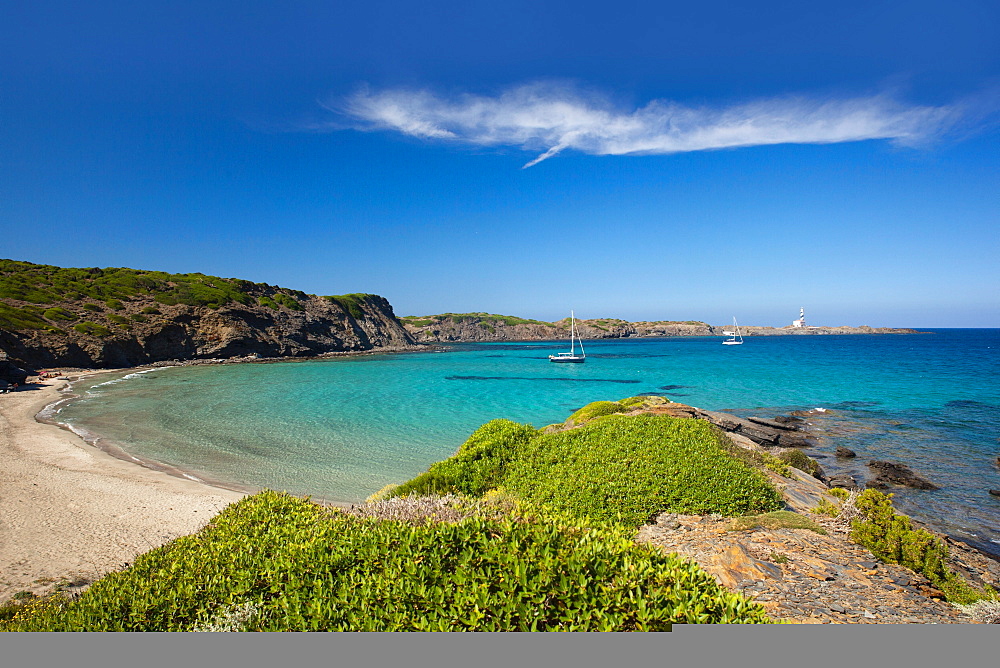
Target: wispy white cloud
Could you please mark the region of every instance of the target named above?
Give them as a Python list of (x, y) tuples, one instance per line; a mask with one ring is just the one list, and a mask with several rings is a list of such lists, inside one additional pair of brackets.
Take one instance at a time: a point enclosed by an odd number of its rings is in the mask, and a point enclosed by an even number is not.
[(555, 83), (536, 83), (515, 87), (493, 97), (464, 94), (447, 98), (425, 90), (392, 89), (377, 91), (365, 89), (328, 108), (352, 119), (358, 129), (395, 131), (417, 138), (482, 146), (510, 146), (540, 153), (523, 167), (530, 167), (569, 148), (592, 155), (627, 155), (660, 154), (789, 143), (820, 144), (882, 139), (909, 146), (932, 140), (949, 129), (963, 113), (960, 106), (909, 106), (887, 95), (838, 99), (819, 99), (800, 96), (766, 99), (720, 108), (687, 106), (666, 100), (654, 100), (636, 109), (623, 109), (598, 96), (586, 94), (571, 86)]

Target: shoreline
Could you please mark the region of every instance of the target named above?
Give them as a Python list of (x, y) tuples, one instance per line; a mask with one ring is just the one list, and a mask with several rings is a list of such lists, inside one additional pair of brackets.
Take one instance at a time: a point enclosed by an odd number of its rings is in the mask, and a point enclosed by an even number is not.
[(66, 428), (36, 420), (37, 413), (61, 399), (60, 392), (68, 382), (49, 379), (4, 396), (0, 402), (0, 467), (3, 483), (0, 500), (0, 603), (21, 591), (43, 593), (58, 587), (70, 590), (79, 589), (107, 573), (127, 566), (140, 554), (199, 529), (226, 506), (244, 497), (243, 493), (155, 470), (115, 456), (90, 444)]

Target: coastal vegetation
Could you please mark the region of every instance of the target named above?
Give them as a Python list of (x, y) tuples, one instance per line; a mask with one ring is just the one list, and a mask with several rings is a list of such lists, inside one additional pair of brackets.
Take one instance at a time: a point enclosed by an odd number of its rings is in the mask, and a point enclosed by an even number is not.
[(261, 492), (228, 507), (203, 530), (141, 555), (129, 569), (103, 577), (75, 600), (50, 599), (19, 607), (0, 621), (0, 628), (16, 631), (178, 631), (203, 630), (322, 631), (666, 631), (675, 623), (768, 623), (762, 607), (725, 590), (695, 564), (632, 542), (625, 529), (592, 525), (550, 515), (542, 521), (523, 516), (474, 515), (459, 522), (415, 523), (358, 517), (276, 492)]
[[(543, 430), (506, 420), (492, 420), (476, 430), (454, 455), (354, 512), (329, 508), (268, 490), (229, 506), (202, 530), (141, 555), (129, 569), (103, 577), (76, 599), (38, 599), (0, 615), (0, 629), (20, 631), (350, 630), (355, 631), (543, 631), (663, 631), (675, 623), (770, 623), (762, 607), (724, 588), (693, 562), (633, 541), (635, 529), (660, 512), (757, 514), (781, 508), (781, 497), (761, 473), (725, 451), (719, 429), (706, 422), (657, 415), (609, 413)], [(639, 397), (611, 403), (626, 409), (666, 401), (658, 397)], [(397, 511), (422, 505), (436, 509), (430, 515)], [(442, 501), (421, 505), (427, 494)]]
[(585, 521), (598, 521), (637, 529), (659, 512), (738, 515), (760, 513), (781, 509), (782, 498), (761, 472), (730, 452), (727, 440), (715, 427), (704, 421), (646, 414), (624, 415), (630, 399), (619, 402), (596, 402), (574, 413), (562, 427), (539, 430), (505, 420), (495, 420), (480, 427), (454, 456), (431, 466), (427, 472), (383, 494), (390, 497), (424, 494), (456, 493), (477, 497), (495, 490), (513, 495), (522, 505), (539, 511), (552, 511)]
[(424, 327), (434, 324), (439, 324), (446, 321), (458, 324), (468, 322), (475, 322), (494, 326), (501, 324), (511, 327), (526, 324), (552, 326), (552, 323), (506, 315), (491, 314), (483, 312), (473, 313), (448, 313), (426, 316), (406, 316), (399, 318), (403, 323), (419, 327)]
[(887, 562), (900, 564), (926, 577), (954, 603), (969, 604), (981, 600), (997, 600), (999, 593), (989, 588), (977, 589), (948, 567), (948, 547), (942, 540), (925, 529), (914, 528), (909, 517), (896, 513), (892, 505), (892, 494), (887, 494), (874, 489), (866, 489), (853, 500), (853, 504), (860, 515), (852, 524), (851, 539), (867, 548), (878, 558)]
[(362, 307), (363, 304), (368, 298), (376, 296), (368, 293), (353, 293), (352, 294), (325, 296), (323, 298), (340, 306), (354, 317), (359, 318), (363, 317), (364, 313)]

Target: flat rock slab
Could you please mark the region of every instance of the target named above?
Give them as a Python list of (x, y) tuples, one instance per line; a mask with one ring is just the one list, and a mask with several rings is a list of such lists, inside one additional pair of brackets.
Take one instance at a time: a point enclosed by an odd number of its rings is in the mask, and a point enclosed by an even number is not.
[(639, 530), (636, 540), (695, 561), (727, 588), (740, 592), (764, 606), (772, 618), (801, 623), (901, 624), (906, 623), (973, 623), (972, 619), (953, 606), (927, 594), (935, 594), (924, 578), (901, 566), (880, 562), (866, 549), (850, 541), (846, 529), (830, 517), (808, 515), (828, 531), (827, 536), (805, 529), (762, 529), (730, 531), (731, 518), (712, 516), (668, 515), (661, 524), (646, 525)]

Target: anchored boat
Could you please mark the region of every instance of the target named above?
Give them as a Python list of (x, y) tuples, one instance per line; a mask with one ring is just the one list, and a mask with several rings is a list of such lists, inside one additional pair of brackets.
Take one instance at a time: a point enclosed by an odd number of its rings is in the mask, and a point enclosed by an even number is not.
[(740, 332), (735, 316), (733, 317), (733, 330), (723, 330), (723, 335), (728, 335), (732, 337), (722, 342), (725, 345), (739, 345), (743, 343), (743, 338)]
[[(573, 311), (571, 311), (571, 351), (548, 356), (551, 362), (564, 363), (582, 363), (586, 361), (586, 357), (582, 342), (579, 338), (575, 331), (575, 319)], [(579, 343), (581, 350), (580, 354), (576, 354), (575, 349), (575, 343)]]

